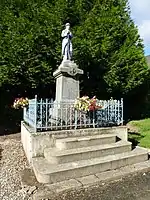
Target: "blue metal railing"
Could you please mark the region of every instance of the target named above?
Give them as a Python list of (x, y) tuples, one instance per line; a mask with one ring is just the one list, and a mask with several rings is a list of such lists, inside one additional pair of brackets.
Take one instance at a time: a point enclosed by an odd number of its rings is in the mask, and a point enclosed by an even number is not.
[(100, 100), (96, 103), (103, 106), (102, 109), (94, 111), (83, 112), (79, 111), (74, 108), (73, 103), (59, 103), (55, 102), (51, 99), (42, 99), (38, 100), (36, 95), (34, 99), (29, 100), (29, 104), (28, 108), (24, 108), (24, 120), (30, 127), (34, 128), (34, 132), (40, 131), (51, 130), (75, 129), (77, 128), (100, 127), (115, 126), (124, 124), (123, 123), (123, 99), (119, 100), (114, 100), (112, 99), (107, 101), (105, 100)]
[(30, 99), (29, 102), (29, 103), (28, 107), (25, 107), (23, 113), (23, 118), (26, 123), (33, 128), (34, 128), (34, 132), (38, 131), (37, 130), (37, 97), (36, 95), (34, 99)]

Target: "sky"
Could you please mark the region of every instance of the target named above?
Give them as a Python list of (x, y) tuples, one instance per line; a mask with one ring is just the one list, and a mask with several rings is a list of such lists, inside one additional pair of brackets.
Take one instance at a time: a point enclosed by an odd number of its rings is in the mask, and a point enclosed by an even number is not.
[(129, 4), (131, 9), (131, 16), (135, 23), (138, 27), (139, 33), (141, 37), (144, 41), (145, 49), (145, 55), (150, 55), (150, 0), (129, 0)]

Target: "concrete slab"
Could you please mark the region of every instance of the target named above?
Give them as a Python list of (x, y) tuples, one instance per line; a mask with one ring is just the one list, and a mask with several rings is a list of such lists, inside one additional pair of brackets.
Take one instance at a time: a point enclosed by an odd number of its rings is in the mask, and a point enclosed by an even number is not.
[[(147, 162), (144, 162), (128, 166), (129, 167), (123, 167), (118, 170), (113, 170), (108, 173), (109, 172), (103, 172), (99, 174), (96, 174), (96, 176), (89, 176), (83, 177), (77, 180), (81, 181), (82, 179), (82, 184), (84, 183), (85, 184), (80, 187), (74, 188), (68, 190), (68, 189), (58, 193), (49, 186), (49, 188), (47, 187), (41, 189), (35, 194), (33, 199), (36, 200), (48, 199), (53, 200), (74, 200), (72, 199), (81, 200), (128, 200), (149, 200), (150, 182), (150, 161), (145, 161)], [(95, 184), (91, 184), (92, 180), (95, 181)], [(56, 183), (62, 185), (64, 182)], [(69, 184), (65, 183), (69, 186)], [(96, 179), (94, 178), (97, 177)], [(96, 180), (98, 179), (99, 181)], [(89, 185), (87, 184), (90, 183)]]
[(83, 177), (79, 178), (76, 178), (76, 180), (77, 180), (84, 186), (88, 185), (92, 185), (98, 182), (99, 182), (99, 178), (94, 175), (90, 175), (88, 176)]
[(127, 127), (123, 126), (112, 127), (104, 128), (89, 128), (85, 129), (69, 130), (50, 131), (44, 132), (38, 132), (34, 133), (33, 130), (22, 121), (21, 124), (21, 139), (25, 153), (29, 162), (31, 165), (32, 167), (32, 158), (38, 156), (43, 156), (44, 150), (46, 148), (53, 148), (57, 139), (61, 139), (75, 137), (79, 137), (77, 138), (90, 136), (105, 135), (113, 134), (116, 136), (125, 141), (127, 141)]
[(98, 145), (102, 145), (106, 144), (115, 143), (116, 141), (116, 135), (114, 134), (106, 134), (102, 135), (95, 135), (79, 137), (70, 137), (62, 139), (56, 139), (56, 148), (60, 150), (67, 149), (74, 149), (84, 147)]
[(59, 182), (52, 184), (46, 184), (45, 186), (50, 190), (52, 190), (56, 192), (60, 192), (67, 191), (73, 189), (77, 189), (78, 187), (82, 187), (82, 184), (78, 181), (74, 179), (70, 179), (70, 180)]
[(98, 173), (104, 171), (111, 170), (133, 164), (141, 162), (148, 160), (148, 154), (147, 150), (138, 148), (134, 149), (136, 150), (130, 152), (119, 154), (107, 156), (99, 158), (95, 158), (86, 160), (82, 160), (74, 162), (68, 163), (59, 164), (59, 165), (55, 164), (51, 164), (45, 159), (41, 157), (37, 158), (33, 158), (33, 168), (38, 181), (42, 183), (53, 183), (71, 179), (79, 177), (81, 177)]
[(126, 141), (119, 141), (115, 143), (101, 145), (89, 146), (84, 147), (80, 148), (72, 149), (62, 150), (47, 148), (45, 148), (44, 152), (44, 156), (50, 163), (55, 164), (60, 164), (64, 163), (73, 162), (80, 160), (85, 160), (94, 158), (98, 157), (102, 157), (110, 155), (119, 154), (125, 152), (130, 152), (131, 150), (131, 143)]
[(123, 167), (122, 167), (118, 169), (113, 170), (95, 174), (96, 176), (99, 180), (100, 181), (109, 181), (118, 179), (123, 177), (127, 175), (139, 172), (145, 172), (150, 171), (150, 160), (143, 162)]

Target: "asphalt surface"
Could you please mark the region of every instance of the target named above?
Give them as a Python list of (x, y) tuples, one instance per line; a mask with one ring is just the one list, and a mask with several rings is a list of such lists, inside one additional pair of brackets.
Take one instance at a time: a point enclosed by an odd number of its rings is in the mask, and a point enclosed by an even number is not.
[(55, 193), (48, 196), (48, 200), (150, 200), (150, 172), (146, 173), (142, 174), (144, 173), (129, 176), (121, 179), (114, 182), (111, 182), (104, 185), (100, 184), (99, 185), (91, 186), (85, 189), (76, 190), (63, 193), (56, 195)]

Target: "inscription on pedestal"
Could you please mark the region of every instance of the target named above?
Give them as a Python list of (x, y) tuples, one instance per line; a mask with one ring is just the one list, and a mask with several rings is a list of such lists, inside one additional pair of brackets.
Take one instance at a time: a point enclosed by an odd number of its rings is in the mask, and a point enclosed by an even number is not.
[(58, 70), (55, 71), (54, 74), (53, 74), (56, 79), (56, 99), (54, 99), (58, 102), (63, 102), (69, 100), (75, 100), (78, 96), (79, 98), (79, 84), (78, 75), (83, 74), (83, 70), (79, 69), (77, 65), (72, 61), (64, 61), (66, 62), (62, 62), (58, 69)]

